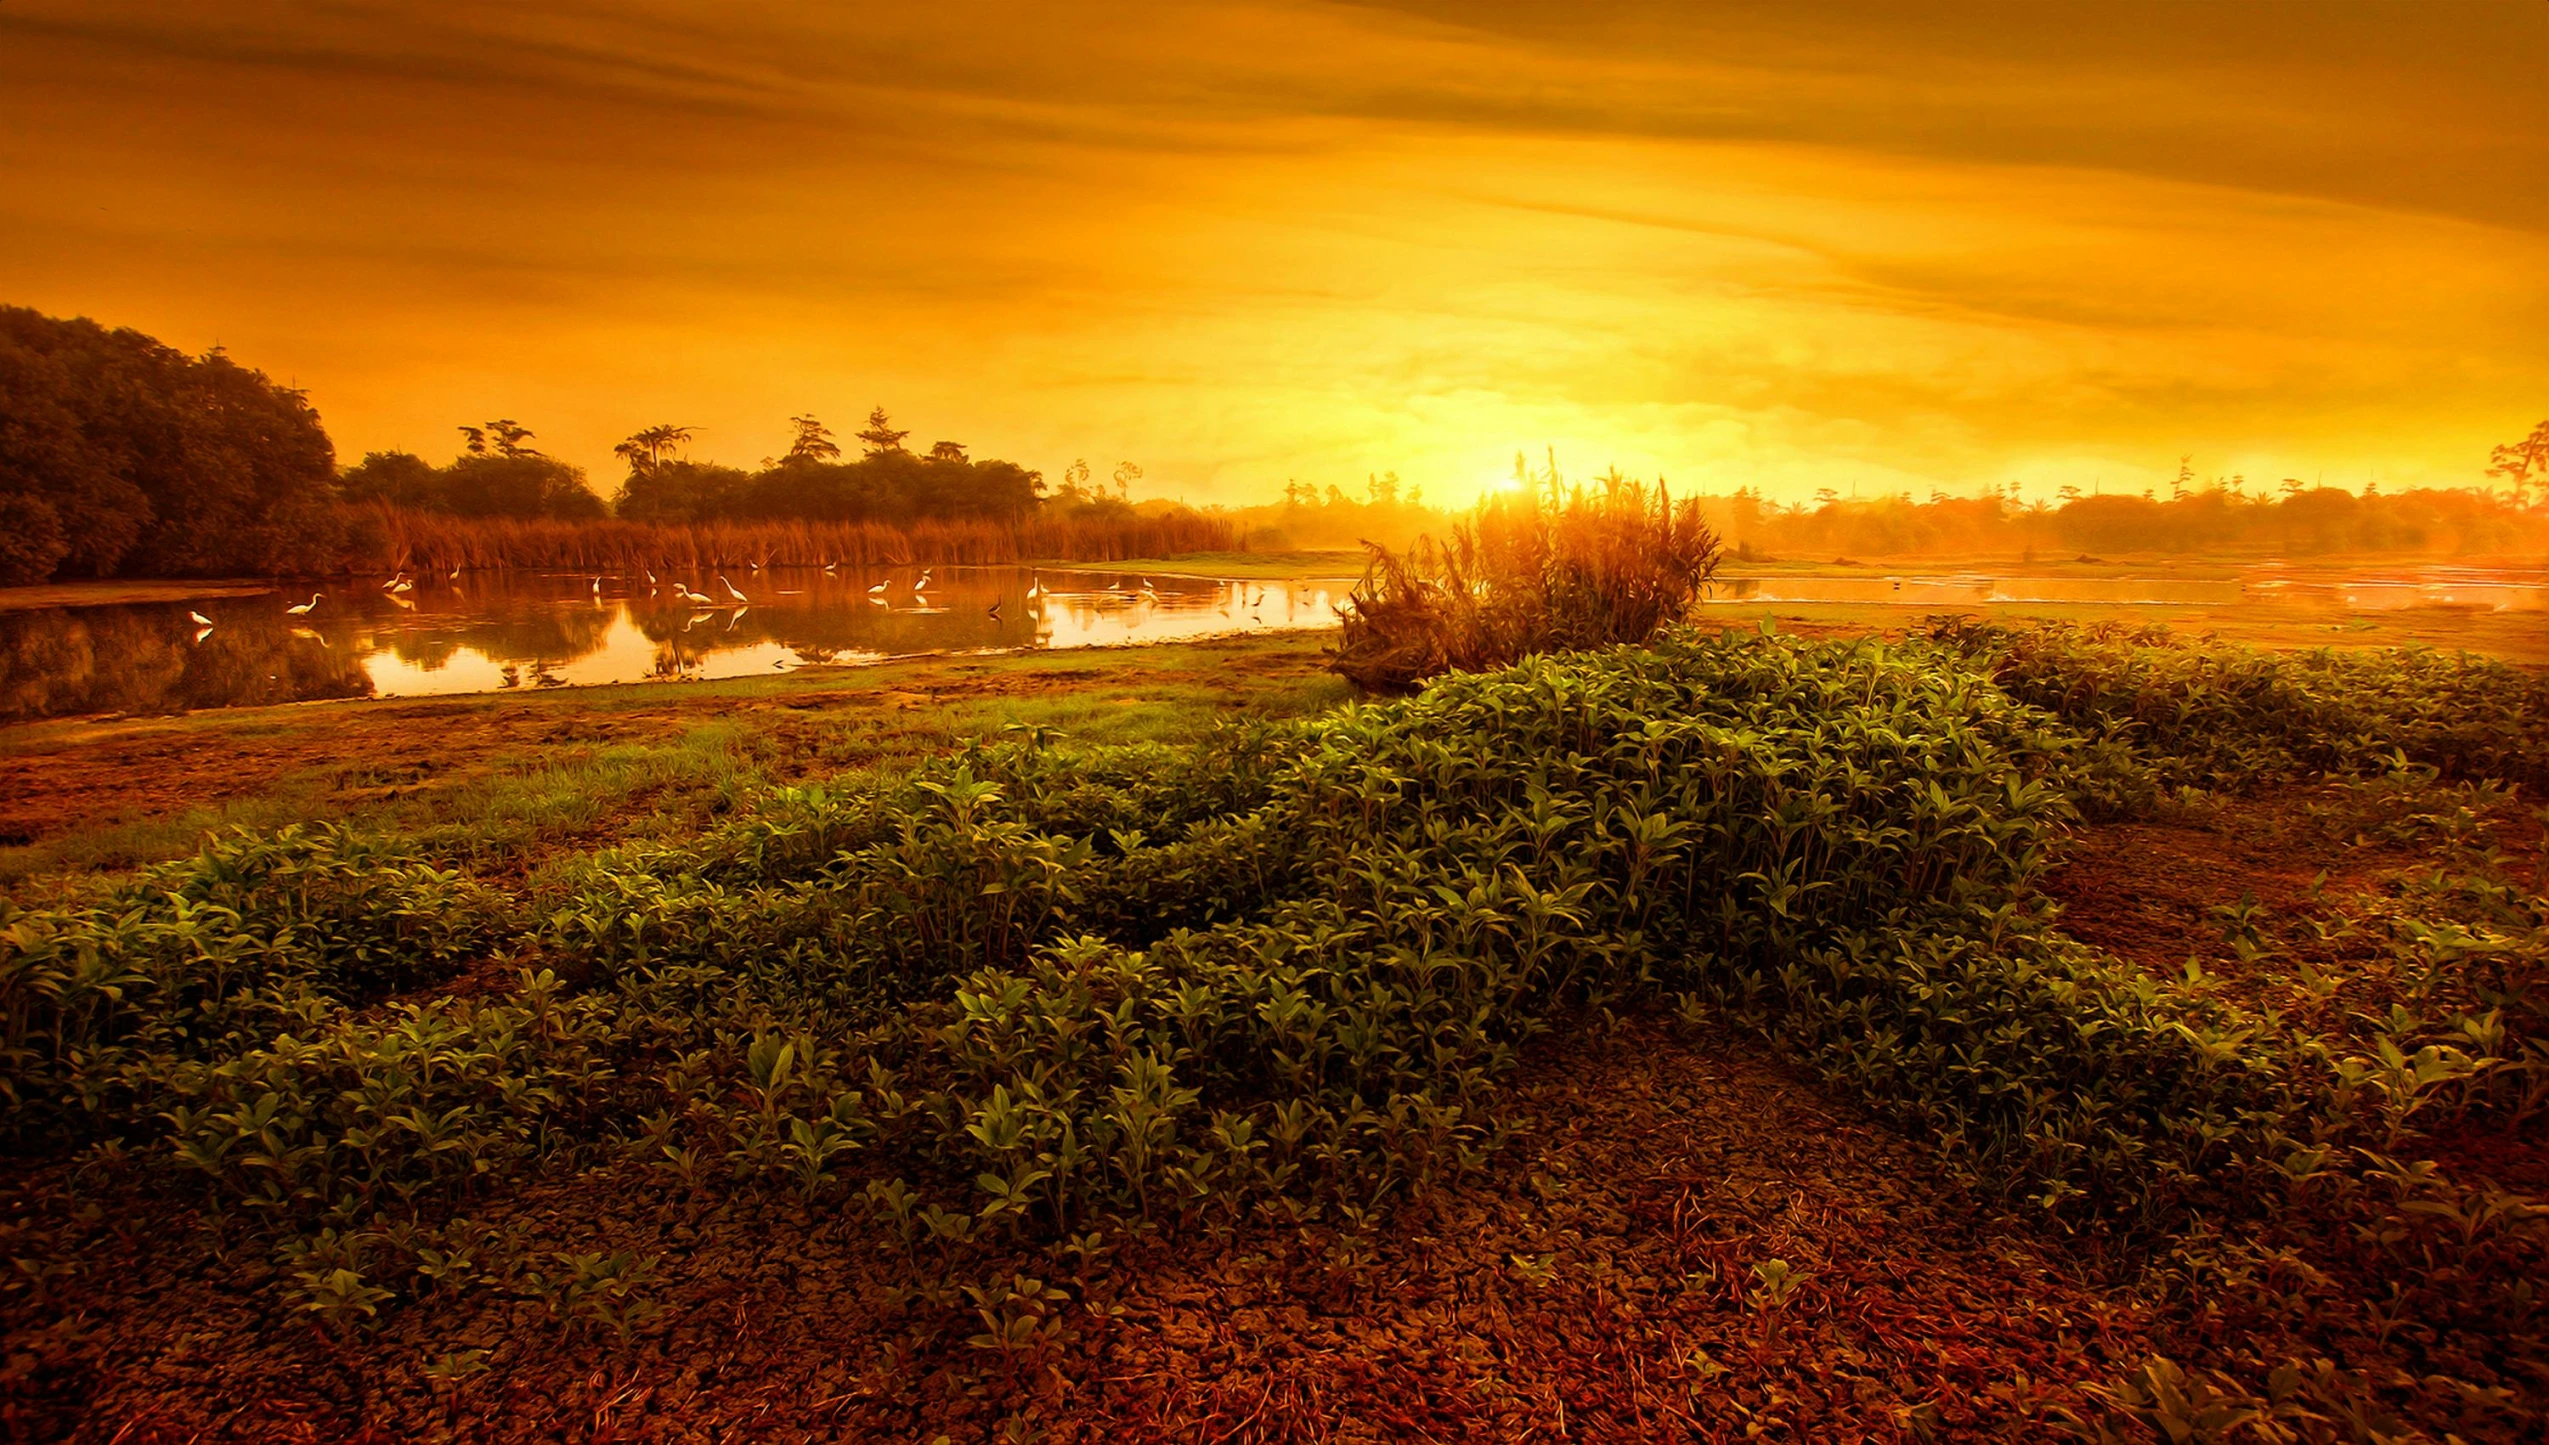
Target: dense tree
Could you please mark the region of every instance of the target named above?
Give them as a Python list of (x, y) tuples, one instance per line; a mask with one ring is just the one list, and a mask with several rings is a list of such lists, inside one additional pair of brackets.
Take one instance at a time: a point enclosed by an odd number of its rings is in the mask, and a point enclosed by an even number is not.
[(2510, 484), (2514, 504), (2519, 507), (2525, 504), (2535, 477), (2549, 480), (2549, 421), (2542, 421), (2522, 441), (2494, 447), (2486, 475), (2505, 478)]
[(368, 452), (360, 462), (346, 471), (339, 479), (340, 495), (349, 502), (372, 503), (423, 510), (439, 510), (443, 504), (439, 470), (419, 456), (405, 451)]
[(734, 516), (754, 479), (753, 474), (732, 467), (681, 460), (631, 470), (614, 503), (615, 514), (626, 520), (653, 522), (694, 522)]
[(887, 413), (881, 405), (872, 410), (867, 426), (856, 437), (865, 445), (870, 455), (901, 451), (903, 439), (910, 434), (908, 429), (893, 429)]
[(603, 500), (587, 486), (583, 470), (534, 452), (518, 451), (510, 455), (501, 453), (464, 455), (440, 471), (440, 509), (464, 516), (575, 519), (600, 517), (606, 513)]
[(137, 332), (47, 317), (26, 308), (0, 307), (0, 495), (10, 498), (0, 518), (11, 533), (0, 580), (25, 581), (63, 573), (275, 571), (327, 547), (337, 530), (333, 448), (305, 396), (215, 351), (193, 358)]
[(816, 462), (836, 461), (842, 452), (830, 430), (815, 417), (808, 414), (789, 418), (794, 434), (788, 454), (789, 459)]
[(437, 468), (409, 452), (373, 452), (339, 478), (339, 492), (344, 500), (479, 517), (582, 519), (606, 515), (605, 503), (588, 485), (583, 471), (528, 446), (535, 433), (511, 419), (502, 419), (477, 426), (462, 426), (463, 450), (451, 463)]
[(858, 460), (843, 462), (827, 428), (810, 415), (790, 418), (796, 434), (787, 455), (767, 462), (757, 473), (706, 463), (652, 460), (641, 447), (615, 502), (616, 514), (628, 520), (676, 521), (801, 519), (895, 525), (938, 519), (1018, 519), (1041, 505), (1041, 475), (1006, 461), (974, 461), (963, 444), (944, 440), (920, 455), (901, 445), (909, 431), (896, 429), (880, 407), (859, 436), (867, 451)]
[(686, 446), (696, 432), (694, 427), (664, 424), (643, 429), (615, 446), (614, 453), (628, 463), (633, 474), (658, 467), (671, 460), (678, 449)]

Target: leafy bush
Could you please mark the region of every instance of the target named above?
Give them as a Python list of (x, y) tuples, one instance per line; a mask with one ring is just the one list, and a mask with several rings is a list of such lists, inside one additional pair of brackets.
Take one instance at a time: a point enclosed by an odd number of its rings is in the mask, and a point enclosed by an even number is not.
[(498, 943), (506, 911), (493, 890), (390, 845), (328, 827), (294, 828), (263, 836), (237, 832), (208, 844), (196, 857), (150, 869), (88, 905), (32, 911), (0, 899), (0, 1049), (12, 1136), (22, 1141), (60, 1133), (112, 1132), (150, 1117), (158, 1107), (158, 1075), (177, 1062), (213, 1059), (302, 1025), (335, 1005), (434, 982)]
[(2489, 658), (2424, 650), (2316, 650), (2288, 655), (2189, 642), (2161, 631), (2110, 624), (2004, 627), (1953, 619), (1935, 625), (1934, 635), (1986, 658), (1995, 681), (2015, 696), (2045, 708), (2088, 735), (2123, 740), (2149, 761), (2162, 784), (2232, 787), (2327, 772), (2349, 773), (2385, 767), (2393, 756), (2434, 766), (2453, 778), (2489, 778), (2549, 790), (2549, 678)]
[[(1751, 1032), (1936, 1140), (1969, 1177), (2062, 1227), (2142, 1240), (2196, 1237), (2310, 1198), (2367, 1298), (2393, 1282), (2460, 1281), (2430, 1317), (2529, 1308), (2469, 1282), (2518, 1275), (2541, 1251), (2531, 1214), (2450, 1188), (2394, 1156), (2420, 1120), (2539, 1109), (2549, 1066), (2533, 990), (2543, 915), (2484, 857), (2365, 923), (2397, 956), (2388, 1014), (2304, 1021), (2184, 979), (2157, 979), (2062, 936), (2035, 886), (2082, 807), (2123, 808), (2171, 789), (2334, 770), (2349, 826), (2463, 840), (2504, 794), (2410, 769), (2521, 773), (2540, 710), (2537, 680), (2464, 660), (2271, 658), (2101, 634), (1953, 629), (1895, 646), (1669, 630), (1645, 646), (1546, 654), (1307, 722), (1229, 730), (1202, 747), (1075, 748), (1030, 731), (898, 774), (775, 792), (699, 838), (612, 850), (544, 874), (535, 908), (396, 846), (323, 830), (231, 838), (92, 901), (0, 915), (0, 1002), (12, 1135), (30, 1150), (118, 1138), (279, 1240), (309, 1307), (352, 1328), (401, 1294), (444, 1285), (452, 1211), (507, 1174), (553, 1159), (620, 1160), (690, 1192), (766, 1188), (867, 1217), (920, 1258), (1021, 1241), (1093, 1251), (1109, 1230), (1253, 1215), (1350, 1220), (1481, 1166), (1505, 1136), (1498, 1083), (1534, 1035), (1621, 1008), (1678, 1006), (1695, 1027)], [(580, 1256), (522, 1277), (561, 1317), (632, 1328), (642, 1261)], [(428, 1001), (396, 996), (498, 957), (526, 968), (509, 997)], [(991, 1338), (1045, 1327), (1018, 1287), (981, 1301)], [(2512, 720), (2505, 741), (2460, 727), (2458, 708)]]

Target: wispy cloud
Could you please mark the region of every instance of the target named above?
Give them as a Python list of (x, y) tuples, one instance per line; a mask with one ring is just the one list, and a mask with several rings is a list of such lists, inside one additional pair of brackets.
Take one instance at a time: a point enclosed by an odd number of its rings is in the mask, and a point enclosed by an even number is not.
[(658, 412), (706, 420), (745, 457), (793, 410), (893, 402), (936, 428), (1050, 467), (1084, 452), (1135, 455), (1197, 496), (1389, 466), (1444, 487), (1479, 482), (1517, 445), (1557, 440), (1602, 461), (1805, 487), (1836, 469), (1895, 480), (1976, 481), (2066, 465), (2160, 466), (2180, 453), (2372, 458), (2393, 471), (2449, 477), (2549, 391), (2537, 330), (2549, 306), (2549, 137), (2536, 90), (2549, 6), (2081, 6), (1336, 4), (902, 5), (640, 3), (410, 4), (10, 0), (0, 19), (0, 265), (22, 300), (230, 347), (307, 383), (347, 445), (439, 445), (451, 416), (547, 408), (547, 438), (590, 460)]

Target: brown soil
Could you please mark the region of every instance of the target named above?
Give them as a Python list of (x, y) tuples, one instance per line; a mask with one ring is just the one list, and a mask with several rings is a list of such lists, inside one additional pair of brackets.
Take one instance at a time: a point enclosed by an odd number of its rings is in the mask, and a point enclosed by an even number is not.
[(51, 584), (0, 588), (0, 611), (119, 604), (167, 603), (214, 597), (263, 596), (278, 590), (274, 582), (251, 579), (223, 580), (129, 580)]
[[(1370, 1235), (1256, 1225), (1219, 1241), (1199, 1234), (1133, 1245), (1075, 1298), (1069, 1339), (1042, 1360), (1006, 1364), (963, 1342), (980, 1325), (958, 1312), (897, 1309), (885, 1291), (910, 1279), (899, 1253), (827, 1207), (808, 1212), (783, 1195), (705, 1208), (631, 1172), (539, 1186), (501, 1214), (554, 1248), (659, 1251), (665, 1315), (631, 1344), (560, 1329), (536, 1304), (487, 1298), (392, 1309), (371, 1332), (334, 1345), (281, 1306), (249, 1247), (208, 1264), (199, 1238), (131, 1222), (94, 1226), (83, 1268), (35, 1318), (18, 1309), (0, 1382), (0, 1433), (132, 1444), (202, 1440), (974, 1440), (1022, 1415), (1052, 1441), (1899, 1438), (1914, 1420), (1944, 1424), (1963, 1438), (2044, 1439), (2048, 1406), (2077, 1400), (2075, 1383), (2126, 1369), (2151, 1347), (2141, 1306), (2083, 1282), (2045, 1243), (1991, 1223), (1908, 1144), (1721, 1038), (1696, 1048), (1660, 1028), (1631, 1024), (1616, 1040), (1564, 1040), (1537, 1051), (1516, 1082), (1514, 1109), (1538, 1121), (1483, 1180), (1399, 1209)], [(1806, 1276), (1776, 1321), (1748, 1299), (1755, 1265), (1778, 1256)], [(488, 1348), (485, 1373), (439, 1392), (422, 1371), (438, 1354)], [(968, 1271), (977, 1280), (1015, 1268), (1056, 1280), (1068, 1266), (1012, 1261)]]
[[(2298, 787), (2280, 794), (2221, 800), (2201, 814), (2176, 820), (2090, 826), (2071, 840), (2064, 864), (2048, 876), (2044, 890), (2061, 905), (2062, 930), (2151, 972), (2179, 975), (2191, 957), (2236, 1001), (2250, 1007), (2273, 1006), (2289, 1020), (2343, 1043), (2358, 1022), (2383, 1016), (2396, 996), (2392, 965), (2380, 956), (2315, 942), (2298, 921), (2313, 915), (2328, 921), (2363, 912), (2396, 874), (2433, 868), (2435, 857), (2347, 838), (2306, 811), (2323, 794)], [(2447, 1178), (2549, 1197), (2549, 1126), (2537, 1117), (2510, 1121), (2493, 1117), (2437, 1123), (2405, 1144), (2402, 1151), (2440, 1164)], [(2482, 814), (2509, 875), (2518, 880), (2537, 875), (2543, 864), (2539, 823), (2519, 801)], [(2253, 970), (2239, 961), (2214, 908), (2252, 897), (2269, 911), (2262, 923), (2276, 962)], [(2305, 960), (2344, 982), (2332, 998), (2314, 999), (2299, 991), (2294, 977)], [(2458, 1004), (2475, 1012), (2482, 1006), (2471, 998)]]
[(2325, 893), (2330, 899), (2361, 892), (2380, 871), (2410, 862), (2408, 854), (2331, 846), (2305, 812), (2312, 794), (2299, 791), (2269, 797), (2225, 800), (2203, 814), (2175, 819), (2087, 826), (2068, 841), (2063, 863), (2046, 877), (2043, 890), (2061, 905), (2061, 928), (2072, 936), (2157, 973), (2178, 974), (2191, 956), (2214, 970), (2225, 952), (2225, 920), (2210, 911), (2252, 897), (2275, 917), (2287, 920), (2314, 909), (2313, 884), (2326, 872)]

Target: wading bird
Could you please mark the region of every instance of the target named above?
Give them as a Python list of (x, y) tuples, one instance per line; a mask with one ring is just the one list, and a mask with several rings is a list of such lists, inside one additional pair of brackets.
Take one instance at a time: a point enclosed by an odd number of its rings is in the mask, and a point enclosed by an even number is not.
[(591, 579), (591, 593), (595, 600), (600, 600), (602, 593), (602, 580), (598, 575)]
[(722, 574), (718, 574), (718, 579), (732, 601), (739, 604), (747, 603), (749, 599)]
[(867, 589), (868, 595), (881, 601), (890, 584), (890, 579), (880, 581)]
[(695, 605), (703, 606), (712, 604), (713, 599), (705, 594), (693, 591), (683, 584), (676, 583), (675, 587), (684, 600)]
[(214, 625), (212, 619), (197, 611), (190, 610), (188, 615), (193, 622), (202, 627), (210, 627)]
[(394, 595), (402, 595), (413, 592), (415, 588), (414, 582), (402, 574), (388, 590)]
[(299, 616), (306, 616), (313, 610), (324, 593), (314, 593), (312, 599), (307, 603), (296, 605), (286, 609), (288, 615)]

